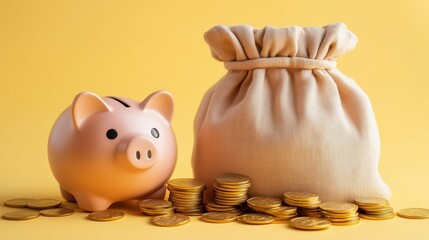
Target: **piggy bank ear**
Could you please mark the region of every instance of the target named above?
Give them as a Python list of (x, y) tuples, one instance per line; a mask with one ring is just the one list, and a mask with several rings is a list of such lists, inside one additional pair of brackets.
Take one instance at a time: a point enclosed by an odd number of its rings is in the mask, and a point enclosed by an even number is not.
[(171, 123), (172, 117), (173, 117), (174, 103), (172, 95), (169, 92), (165, 91), (157, 91), (148, 96), (141, 104), (140, 102), (140, 108), (143, 110), (154, 110), (160, 113), (165, 117), (167, 121)]
[(110, 107), (98, 96), (91, 92), (82, 92), (75, 97), (72, 106), (72, 116), (74, 127), (77, 129), (79, 129), (87, 118), (94, 114), (98, 112), (107, 111), (111, 111)]

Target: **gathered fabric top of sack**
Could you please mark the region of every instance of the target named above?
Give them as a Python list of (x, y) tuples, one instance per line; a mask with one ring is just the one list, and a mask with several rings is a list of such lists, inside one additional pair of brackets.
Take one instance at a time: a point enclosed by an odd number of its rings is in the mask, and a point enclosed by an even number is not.
[(307, 27), (303, 28), (299, 27), (277, 28), (268, 26), (262, 29), (257, 30), (250, 26), (241, 25), (229, 27), (221, 25), (216, 26), (209, 30), (205, 35), (205, 39), (211, 48), (212, 55), (215, 59), (225, 62), (225, 67), (230, 70), (247, 70), (259, 68), (292, 68), (315, 69), (331, 69), (336, 67), (335, 59), (354, 48), (357, 42), (357, 37), (351, 32), (347, 28), (343, 22), (322, 27)]

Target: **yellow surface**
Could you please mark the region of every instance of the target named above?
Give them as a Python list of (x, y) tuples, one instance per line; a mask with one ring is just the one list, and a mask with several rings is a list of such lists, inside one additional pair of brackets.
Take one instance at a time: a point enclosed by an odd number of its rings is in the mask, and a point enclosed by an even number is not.
[[(251, 24), (258, 28), (266, 25), (283, 26), (297, 25), (304, 26), (313, 25), (320, 26), (342, 20), (359, 38), (358, 48), (338, 60), (339, 68), (355, 80), (370, 96), (379, 125), (382, 143), (380, 172), (393, 192), (392, 206), (396, 209), (408, 207), (429, 207), (428, 175), (429, 163), (429, 73), (428, 69), (429, 43), (429, 2), (424, 0), (398, 1), (391, 0), (375, 1), (298, 1), (294, 0), (264, 1), (102, 1), (43, 1), (0, 0), (0, 202), (15, 197), (60, 197), (57, 185), (49, 169), (46, 150), (48, 134), (56, 118), (78, 92), (89, 90), (102, 95), (114, 95), (142, 99), (155, 90), (167, 89), (175, 96), (176, 108), (173, 124), (177, 135), (179, 154), (177, 167), (173, 177), (192, 177), (191, 156), (193, 144), (193, 120), (203, 93), (225, 73), (222, 65), (211, 58), (209, 49), (203, 39), (203, 33), (216, 24)], [(43, 217), (25, 222), (13, 222), (0, 219), (0, 239), (51, 239), (55, 236), (65, 239), (102, 239), (106, 238), (135, 239), (232, 239), (428, 239), (429, 220), (409, 220), (398, 218), (388, 221), (372, 221), (362, 220), (361, 224), (348, 227), (336, 227), (320, 232), (304, 232), (291, 229), (284, 225), (252, 226), (235, 223), (218, 225), (201, 222), (194, 217), (189, 225), (173, 228), (161, 228), (148, 224), (150, 218), (138, 216), (136, 206), (130, 204), (124, 219), (114, 222), (105, 223), (86, 221), (84, 213), (60, 219)], [(10, 210), (0, 205), (0, 214)]]

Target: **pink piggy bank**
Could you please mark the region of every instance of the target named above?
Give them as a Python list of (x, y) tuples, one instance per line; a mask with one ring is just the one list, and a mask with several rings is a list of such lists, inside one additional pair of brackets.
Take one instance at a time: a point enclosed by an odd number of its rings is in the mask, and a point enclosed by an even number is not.
[(177, 157), (177, 149), (175, 136), (171, 127), (174, 104), (171, 94), (165, 91), (159, 91), (150, 95), (142, 102), (124, 98), (108, 97), (101, 98), (92, 92), (84, 92), (77, 95), (72, 104), (59, 117), (52, 128), (49, 139), (48, 148), (49, 163), (53, 173), (60, 186), (61, 192), (65, 199), (71, 201), (76, 200), (80, 208), (89, 211), (98, 211), (107, 209), (114, 202), (146, 197), (157, 198), (163, 198), (165, 194), (165, 184), (171, 176), (175, 166)]

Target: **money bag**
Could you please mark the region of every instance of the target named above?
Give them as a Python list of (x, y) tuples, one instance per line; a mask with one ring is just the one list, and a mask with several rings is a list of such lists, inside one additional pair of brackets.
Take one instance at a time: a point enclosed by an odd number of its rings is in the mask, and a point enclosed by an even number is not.
[(228, 72), (207, 91), (202, 100), (194, 121), (194, 144), (192, 164), (195, 177), (204, 181), (210, 186), (214, 178), (221, 173), (230, 172), (246, 175), (250, 177), (252, 185), (249, 190), (249, 195), (281, 196), (285, 191), (302, 191), (318, 193), (322, 201), (336, 200), (341, 201), (351, 201), (355, 198), (368, 196), (390, 198), (391, 194), (389, 187), (383, 181), (378, 171), (380, 148), (380, 140), (376, 121), (369, 98), (353, 80), (341, 72), (335, 65), (338, 57), (353, 49), (357, 42), (357, 38), (342, 22), (322, 27), (292, 27), (278, 28), (268, 26), (262, 29), (255, 29), (250, 26), (216, 26), (205, 33), (205, 39), (210, 47), (212, 56), (223, 63)]

